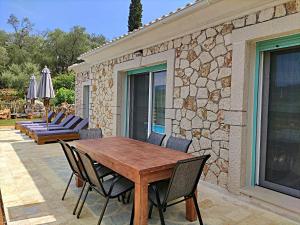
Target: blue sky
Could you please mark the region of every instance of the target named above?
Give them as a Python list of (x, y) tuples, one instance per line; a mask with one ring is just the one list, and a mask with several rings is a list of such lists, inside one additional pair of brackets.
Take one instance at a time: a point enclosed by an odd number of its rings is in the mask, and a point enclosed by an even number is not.
[[(34, 32), (38, 32), (46, 30), (53, 30), (55, 27), (67, 31), (74, 25), (78, 25), (86, 27), (89, 33), (103, 34), (110, 39), (121, 35), (127, 32), (127, 23), (130, 0), (0, 0), (0, 29), (11, 31), (11, 27), (7, 24), (7, 20), (10, 14), (14, 14), (19, 18), (27, 17), (35, 24), (34, 28)], [(143, 23), (146, 23), (180, 7), (194, 0), (142, 0), (143, 6)]]

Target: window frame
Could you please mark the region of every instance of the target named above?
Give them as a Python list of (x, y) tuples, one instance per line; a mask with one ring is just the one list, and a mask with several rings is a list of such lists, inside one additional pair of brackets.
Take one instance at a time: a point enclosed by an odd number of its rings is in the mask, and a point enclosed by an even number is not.
[(253, 115), (253, 119), (252, 142), (252, 150), (251, 169), (252, 167), (251, 174), (251, 187), (257, 185), (259, 181), (260, 152), (261, 120), (262, 107), (261, 105), (262, 101), (261, 97), (262, 93), (262, 79), (263, 67), (264, 61), (263, 63), (264, 52), (279, 49), (283, 49), (300, 45), (300, 33), (295, 34), (274, 39), (261, 41), (256, 43), (256, 60), (255, 65), (254, 88), (254, 96)]
[[(148, 113), (148, 136), (150, 135), (152, 128), (152, 119), (153, 91), (153, 74), (157, 72), (159, 72), (166, 71), (166, 77), (167, 77), (167, 65), (165, 62), (164, 64), (160, 64), (147, 67), (138, 68), (138, 69), (129, 70), (126, 72), (126, 76), (124, 80), (125, 88), (125, 90), (124, 90), (126, 106), (124, 114), (125, 114), (124, 129), (123, 133), (127, 138), (129, 135), (129, 131), (130, 117), (129, 119), (130, 111), (130, 93), (129, 95), (130, 89), (130, 76), (135, 75), (149, 73), (149, 92)], [(167, 78), (166, 79), (166, 86), (167, 84)]]

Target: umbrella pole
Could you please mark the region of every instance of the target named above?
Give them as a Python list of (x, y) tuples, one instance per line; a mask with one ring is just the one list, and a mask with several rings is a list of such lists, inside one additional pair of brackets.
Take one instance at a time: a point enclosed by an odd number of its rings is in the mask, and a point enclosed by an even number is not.
[(48, 114), (49, 100), (50, 99), (46, 98), (44, 100), (44, 104), (46, 112), (46, 125), (48, 131)]
[(47, 129), (48, 131), (48, 107), (46, 107), (46, 119)]

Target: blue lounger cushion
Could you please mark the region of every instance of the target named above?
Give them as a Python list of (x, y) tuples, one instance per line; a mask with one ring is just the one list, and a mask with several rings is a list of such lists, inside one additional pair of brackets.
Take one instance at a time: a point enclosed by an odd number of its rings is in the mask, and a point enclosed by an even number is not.
[[(54, 124), (49, 125), (48, 130), (64, 128), (67, 125), (72, 122), (72, 119), (76, 116), (72, 115), (68, 115), (61, 123), (57, 125), (52, 125)], [(43, 130), (47, 130), (47, 126), (45, 125), (38, 125), (40, 126), (36, 126), (28, 127), (29, 132), (30, 131)]]
[[(33, 124), (46, 123), (46, 120), (41, 120), (39, 121), (18, 121), (15, 123), (20, 124)], [(48, 115), (48, 119), (50, 122), (53, 117), (55, 113), (53, 111), (49, 111)]]
[[(59, 112), (50, 124), (49, 122), (49, 125), (55, 125), (59, 124), (62, 119), (63, 119), (64, 115), (64, 113), (63, 112)], [(47, 123), (40, 123), (36, 124), (32, 123), (30, 124), (25, 124), (23, 125), (25, 128), (33, 126), (47, 125)]]
[(79, 130), (84, 129), (88, 127), (88, 119), (84, 119), (79, 123), (78, 123), (74, 129), (58, 130), (39, 131), (36, 131), (35, 134), (37, 136), (47, 136), (63, 134), (68, 134), (79, 133)]
[(83, 119), (77, 116), (73, 116), (73, 118), (66, 123), (65, 123), (61, 126), (51, 126), (47, 129), (47, 127), (36, 127), (30, 128), (30, 131), (36, 132), (41, 130), (50, 130), (48, 131), (55, 130), (61, 130), (72, 129)]
[(72, 130), (50, 130), (46, 131), (39, 131), (34, 133), (38, 136), (48, 136), (52, 135), (65, 134), (70, 134), (77, 133), (76, 131)]

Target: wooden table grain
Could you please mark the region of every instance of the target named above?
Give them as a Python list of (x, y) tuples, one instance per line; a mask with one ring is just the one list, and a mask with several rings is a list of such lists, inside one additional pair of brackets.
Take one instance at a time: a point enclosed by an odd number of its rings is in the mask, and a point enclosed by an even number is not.
[[(146, 225), (148, 218), (148, 187), (149, 183), (163, 179), (170, 178), (172, 171), (175, 166), (177, 161), (193, 157), (192, 155), (169, 149), (159, 146), (123, 137), (106, 137), (108, 138), (96, 139), (80, 140), (75, 142), (77, 148), (89, 154), (94, 160), (111, 169), (135, 183), (134, 195), (135, 207), (135, 216), (134, 225)], [(192, 203), (189, 199), (186, 203), (186, 218), (190, 221), (196, 220), (196, 213)]]

